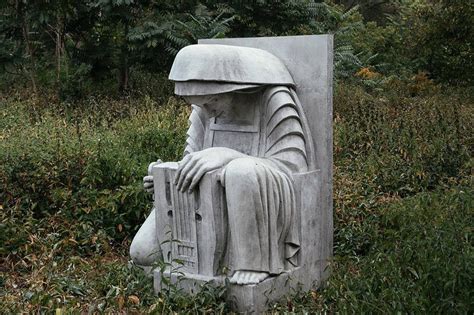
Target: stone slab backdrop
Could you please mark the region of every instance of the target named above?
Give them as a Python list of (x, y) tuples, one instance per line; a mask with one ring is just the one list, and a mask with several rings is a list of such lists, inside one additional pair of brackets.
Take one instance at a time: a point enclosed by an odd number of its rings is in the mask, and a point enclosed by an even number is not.
[[(198, 40), (198, 44), (211, 44), (232, 45), (264, 49), (280, 58), (291, 73), (296, 84), (296, 90), (304, 109), (313, 137), (316, 159), (316, 168), (320, 170), (321, 178), (321, 229), (320, 234), (321, 238), (319, 251), (322, 258), (328, 258), (332, 256), (333, 240), (333, 219), (332, 215), (333, 203), (332, 195), (333, 143), (333, 131), (332, 127), (333, 115), (333, 35), (306, 35), (302, 36), (271, 37), (241, 38), (207, 39)], [(321, 278), (326, 278), (327, 266), (321, 266)]]
[[(328, 267), (332, 253), (333, 240), (332, 195), (332, 169), (333, 165), (332, 130), (333, 37), (329, 35), (303, 36), (244, 38), (212, 39), (199, 40), (199, 44), (241, 46), (266, 50), (280, 59), (288, 69), (296, 85), (296, 93), (301, 103), (312, 136), (316, 165), (304, 173), (294, 174), (294, 185), (297, 202), (298, 217), (301, 246), (298, 261), (298, 266), (294, 269), (276, 276), (270, 277), (260, 283), (243, 285), (227, 283), (227, 300), (233, 311), (248, 313), (261, 313), (271, 304), (296, 289), (307, 290), (319, 286), (329, 273)], [(157, 292), (163, 289), (165, 285), (161, 278), (166, 277), (180, 288), (191, 293), (198, 291), (202, 283), (212, 281), (217, 284), (226, 284), (225, 276), (204, 276), (200, 274), (184, 272), (180, 274), (169, 271), (162, 272), (156, 268), (154, 272), (154, 287)], [(206, 196), (215, 194), (208, 192), (201, 201), (210, 201), (203, 208), (211, 208), (219, 201)], [(166, 176), (160, 173), (167, 167), (165, 163), (154, 167), (156, 180)], [(164, 195), (166, 191), (155, 191), (155, 195)], [(208, 229), (214, 233), (209, 239), (216, 238), (216, 230)], [(205, 263), (205, 257), (200, 257), (197, 263)], [(160, 210), (159, 201), (154, 207)], [(157, 217), (157, 221), (166, 219)], [(203, 180), (210, 178), (207, 174)], [(160, 202), (166, 202), (159, 198)]]

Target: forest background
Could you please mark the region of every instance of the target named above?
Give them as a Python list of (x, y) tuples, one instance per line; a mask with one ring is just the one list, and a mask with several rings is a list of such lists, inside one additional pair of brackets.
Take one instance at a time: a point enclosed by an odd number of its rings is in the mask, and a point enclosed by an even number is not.
[(129, 243), (150, 210), (151, 198), (144, 193), (141, 181), (151, 161), (181, 159), (190, 107), (174, 95), (166, 76), (177, 50), (202, 38), (297, 35), (331, 33), (335, 36), (334, 144), (334, 209), (335, 235), (332, 274), (324, 288), (306, 293), (298, 292), (270, 308), (273, 312), (474, 313), (473, 194), (473, 154), (474, 2), (458, 0), (358, 0), (322, 1), (299, 0), (211, 1), (65, 0), (50, 1), (8, 0), (0, 2), (0, 309), (1, 313), (36, 312), (200, 313), (227, 312), (223, 288), (206, 287), (199, 295), (188, 297), (174, 288), (154, 297), (151, 282), (140, 270), (127, 264)]

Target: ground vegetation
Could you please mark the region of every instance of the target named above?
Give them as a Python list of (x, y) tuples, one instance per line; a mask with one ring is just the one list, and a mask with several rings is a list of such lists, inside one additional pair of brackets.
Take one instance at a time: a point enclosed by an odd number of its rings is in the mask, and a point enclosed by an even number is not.
[(270, 308), (274, 313), (474, 313), (473, 197), (473, 138), (474, 130), (473, 49), (474, 5), (467, 1), (428, 0), (293, 1), (144, 1), (124, 0), (50, 1), (6, 0), (0, 6), (0, 313), (67, 313), (227, 313), (223, 288), (206, 287), (198, 296), (190, 297), (173, 288), (154, 297), (151, 280), (137, 268), (128, 264), (128, 249), (132, 238), (149, 212), (151, 199), (143, 190), (141, 181), (151, 160), (180, 160), (190, 108), (172, 93), (172, 86), (167, 80), (170, 63), (178, 50), (202, 37), (295, 35), (333, 33), (335, 38), (334, 133), (334, 256), (330, 266), (332, 275), (321, 289), (305, 293), (298, 292)]

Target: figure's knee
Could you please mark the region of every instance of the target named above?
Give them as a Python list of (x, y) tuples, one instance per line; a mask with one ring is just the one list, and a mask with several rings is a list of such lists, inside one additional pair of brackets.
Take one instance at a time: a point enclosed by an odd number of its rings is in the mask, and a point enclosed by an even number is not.
[(133, 239), (130, 248), (130, 255), (133, 262), (138, 265), (143, 266), (150, 266), (154, 263), (159, 259), (161, 255), (157, 237), (155, 219), (155, 210), (153, 210), (139, 230)]
[(234, 183), (242, 183), (246, 182), (253, 181), (255, 178), (257, 163), (254, 159), (250, 158), (238, 158), (228, 163), (225, 169), (225, 186), (231, 185)]

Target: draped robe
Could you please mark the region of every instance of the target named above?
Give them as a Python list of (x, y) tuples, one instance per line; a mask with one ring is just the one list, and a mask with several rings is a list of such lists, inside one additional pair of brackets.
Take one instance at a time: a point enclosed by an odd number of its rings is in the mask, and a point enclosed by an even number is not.
[(221, 183), (225, 188), (228, 222), (228, 255), (230, 268), (234, 270), (250, 270), (267, 272), (271, 274), (278, 274), (297, 265), (297, 254), (300, 246), (299, 225), (292, 174), (306, 171), (308, 167), (307, 150), (308, 140), (301, 107), (293, 90), (283, 86), (269, 87), (255, 99), (253, 121), (246, 124), (233, 123), (221, 124), (213, 117), (208, 117), (202, 108), (193, 105), (184, 155), (211, 147), (226, 147), (245, 153), (248, 157), (235, 159), (221, 169)]

